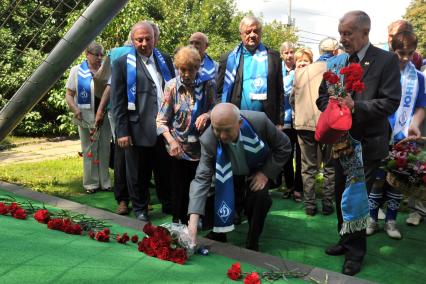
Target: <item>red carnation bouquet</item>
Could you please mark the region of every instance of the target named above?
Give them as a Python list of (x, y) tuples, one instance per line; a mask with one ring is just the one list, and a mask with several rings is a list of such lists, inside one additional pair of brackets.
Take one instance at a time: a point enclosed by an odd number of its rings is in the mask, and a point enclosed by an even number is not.
[(162, 226), (155, 226), (147, 222), (142, 231), (148, 236), (143, 238), (141, 242), (139, 242), (138, 250), (150, 256), (165, 260), (171, 261), (180, 264), (184, 264), (188, 258), (193, 252), (194, 247), (186, 226), (178, 224), (174, 224)]
[(339, 74), (344, 76), (338, 75), (332, 71), (326, 71), (323, 75), (323, 79), (327, 82), (328, 90), (327, 90), (329, 95), (335, 97), (341, 97), (343, 98), (352, 93), (361, 93), (365, 89), (365, 85), (361, 81), (363, 74), (363, 69), (359, 63), (353, 63), (345, 67), (341, 68)]

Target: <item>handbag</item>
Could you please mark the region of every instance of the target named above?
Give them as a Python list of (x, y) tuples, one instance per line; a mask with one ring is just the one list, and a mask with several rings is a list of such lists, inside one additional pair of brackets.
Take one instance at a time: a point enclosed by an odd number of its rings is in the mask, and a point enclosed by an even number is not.
[(315, 138), (318, 142), (326, 144), (333, 144), (337, 142), (341, 136), (345, 134), (352, 126), (352, 114), (350, 109), (345, 105), (341, 105), (338, 100), (338, 99), (334, 97), (330, 97), (328, 104), (324, 112), (320, 114), (319, 118), (315, 132)]

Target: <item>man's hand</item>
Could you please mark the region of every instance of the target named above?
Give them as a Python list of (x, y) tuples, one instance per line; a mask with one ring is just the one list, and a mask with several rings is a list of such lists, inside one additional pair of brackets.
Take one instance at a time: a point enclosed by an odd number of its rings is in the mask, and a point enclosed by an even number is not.
[(354, 101), (349, 93), (346, 97), (340, 99), (340, 103), (341, 105), (345, 105), (351, 110), (353, 110), (354, 106)]
[(98, 108), (95, 119), (95, 127), (101, 126), (103, 122), (105, 113), (101, 108)]
[(82, 120), (82, 115), (81, 110), (77, 107), (76, 106), (74, 113), (74, 117), (79, 120)]
[(168, 142), (170, 147), (170, 156), (178, 158), (181, 158), (183, 154), (183, 150), (182, 149), (178, 142), (174, 139), (172, 138), (170, 142)]
[(264, 189), (268, 182), (268, 177), (263, 173), (259, 171), (253, 175), (248, 178), (250, 182), (250, 187), (251, 191), (258, 191)]
[(210, 116), (209, 115), (208, 113), (205, 113), (201, 115), (196, 119), (195, 124), (197, 130), (200, 131), (205, 128), (206, 124), (207, 126), (207, 121), (208, 121)]
[(118, 144), (121, 148), (128, 148), (129, 146), (133, 146), (132, 140), (130, 136), (126, 136), (124, 137), (118, 138), (117, 142)]
[(411, 124), (408, 129), (408, 137), (413, 136), (417, 138), (421, 136), (421, 132), (419, 128), (415, 125)]
[(197, 241), (197, 231), (199, 219), (199, 215), (197, 214), (191, 214), (188, 223), (188, 230), (194, 246), (196, 245)]

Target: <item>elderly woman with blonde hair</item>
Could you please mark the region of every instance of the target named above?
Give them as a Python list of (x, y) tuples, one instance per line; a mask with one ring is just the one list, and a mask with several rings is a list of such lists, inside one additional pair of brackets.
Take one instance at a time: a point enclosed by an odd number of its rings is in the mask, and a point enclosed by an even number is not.
[(190, 183), (195, 176), (196, 169), (201, 155), (201, 149), (199, 141), (199, 137), (208, 125), (210, 118), (210, 112), (214, 105), (214, 101), (216, 96), (216, 83), (214, 79), (206, 79), (202, 78), (197, 74), (201, 63), (201, 58), (197, 50), (191, 46), (184, 46), (175, 54), (174, 63), (178, 71), (178, 76), (166, 83), (163, 100), (157, 118), (157, 134), (163, 136), (166, 142), (166, 146), (169, 153), (173, 158), (171, 177), (173, 186), (172, 190), (173, 222), (179, 222), (186, 224), (188, 220), (187, 213), (189, 198), (189, 189)]

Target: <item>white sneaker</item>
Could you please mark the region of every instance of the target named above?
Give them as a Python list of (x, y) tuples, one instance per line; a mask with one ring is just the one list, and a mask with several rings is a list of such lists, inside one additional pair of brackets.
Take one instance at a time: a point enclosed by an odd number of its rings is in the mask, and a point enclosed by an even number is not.
[(406, 220), (406, 224), (409, 225), (414, 226), (418, 226), (422, 220), (423, 219), (421, 215), (417, 212), (414, 212), (410, 213), (408, 218)]
[(384, 229), (387, 234), (390, 238), (397, 239), (401, 239), (402, 237), (402, 236), (400, 232), (396, 227), (396, 222), (393, 220), (386, 222)]
[(366, 229), (366, 232), (367, 236), (373, 235), (374, 234), (379, 230), (379, 226), (378, 222), (375, 221), (370, 217), (369, 223)]
[(383, 208), (379, 208), (378, 213), (378, 219), (381, 220), (385, 220), (386, 216), (382, 209)]

